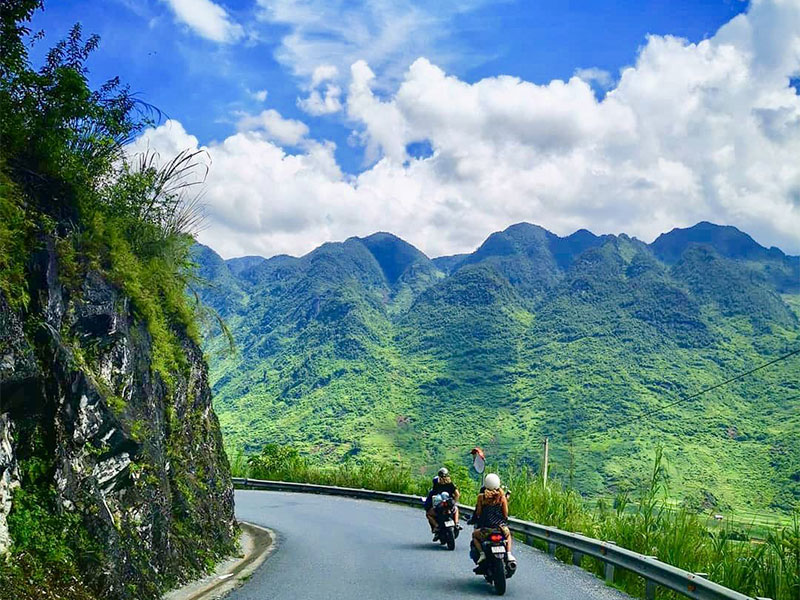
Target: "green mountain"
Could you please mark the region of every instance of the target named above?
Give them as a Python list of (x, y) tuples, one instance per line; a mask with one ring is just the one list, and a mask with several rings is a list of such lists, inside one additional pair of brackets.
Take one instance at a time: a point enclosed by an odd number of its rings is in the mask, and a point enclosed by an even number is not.
[(446, 459), (466, 463), (468, 449), (481, 444), (493, 462), (523, 461), (538, 469), (542, 437), (551, 438), (552, 472), (588, 495), (605, 495), (636, 484), (649, 467), (656, 447), (663, 446), (670, 463), (670, 494), (695, 504), (789, 510), (800, 500), (800, 361), (796, 356), (693, 399), (672, 404), (700, 390), (800, 347), (800, 258), (762, 247), (737, 229), (705, 223), (664, 234), (649, 245), (629, 236), (597, 236), (585, 230), (561, 238), (538, 226), (522, 223), (493, 234), (471, 254), (430, 259), (414, 247), (387, 232), (324, 245), (303, 257), (246, 258), (224, 261), (206, 247), (194, 249), (201, 275), (211, 281), (202, 296), (225, 317), (238, 345), (237, 354), (224, 354), (221, 334), (208, 340), (215, 404), (229, 449), (255, 451), (268, 442), (292, 444), (329, 461), (360, 454), (402, 460), (427, 471)]

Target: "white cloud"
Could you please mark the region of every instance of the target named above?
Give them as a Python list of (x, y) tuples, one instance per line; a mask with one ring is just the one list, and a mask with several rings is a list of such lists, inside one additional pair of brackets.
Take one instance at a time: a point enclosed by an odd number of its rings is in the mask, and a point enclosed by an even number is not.
[(308, 127), (300, 121), (283, 118), (275, 109), (267, 109), (256, 115), (246, 115), (240, 118), (236, 128), (240, 131), (260, 131), (264, 133), (267, 139), (277, 142), (282, 145), (295, 146), (299, 145), (309, 133)]
[(334, 65), (327, 64), (317, 65), (312, 74), (311, 81), (311, 87), (313, 88), (317, 87), (323, 82), (336, 79), (339, 73), (338, 68)]
[(239, 41), (245, 34), (242, 27), (231, 19), (226, 9), (210, 0), (162, 0), (169, 5), (178, 21), (184, 23), (200, 36), (215, 42), (228, 43)]
[(316, 116), (336, 113), (342, 110), (342, 105), (340, 100), (341, 88), (333, 83), (327, 83), (324, 90), (319, 89), (322, 83), (334, 80), (338, 77), (338, 69), (335, 65), (323, 64), (318, 66), (312, 71), (309, 96), (305, 98), (297, 98), (297, 105), (307, 113)]
[[(492, 77), (470, 84), (449, 75), (426, 59), (413, 61), (393, 95), (382, 98), (373, 93), (374, 73), (364, 60), (353, 63), (345, 108), (375, 164), (357, 176), (343, 175), (335, 161), (333, 144), (310, 141), (304, 124), (267, 112), (240, 120), (239, 133), (207, 148), (213, 160), (207, 197), (212, 219), (201, 239), (227, 256), (250, 253), (303, 253), (324, 242), (388, 229), (433, 255), (471, 250), (491, 232), (523, 220), (539, 223), (562, 235), (584, 226), (597, 232), (627, 232), (649, 241), (663, 231), (705, 220), (736, 225), (763, 243), (800, 253), (800, 99), (788, 79), (800, 73), (800, 4), (783, 0), (760, 0), (710, 38), (694, 45), (670, 36), (649, 38), (634, 66), (623, 70), (615, 87), (599, 101), (583, 77), (537, 85), (511, 77)], [(174, 148), (193, 140), (181, 129), (170, 133), (161, 128), (146, 133), (152, 144)], [(408, 158), (405, 148), (410, 142), (428, 141), (434, 153), (425, 159)], [(279, 144), (301, 146), (297, 154), (288, 154)]]
[(149, 129), (131, 145), (127, 147), (129, 154), (135, 154), (150, 151), (154, 151), (163, 157), (170, 158), (187, 148), (198, 149), (198, 139), (194, 136), (187, 133), (180, 122), (173, 120), (167, 120), (164, 124), (154, 129)]
[(613, 83), (613, 78), (610, 72), (594, 67), (590, 68), (584, 68), (576, 69), (574, 73), (575, 76), (589, 83), (595, 82), (601, 89), (607, 89), (611, 87)]
[[(469, 53), (450, 48), (449, 34), (452, 28), (447, 26), (454, 17), (488, 3), (488, 0), (440, 0), (423, 4), (417, 0), (258, 0), (261, 20), (288, 27), (290, 32), (283, 37), (276, 53), (276, 58), (291, 69), (294, 75), (305, 80), (312, 80), (321, 64), (346, 73), (351, 64), (359, 60), (365, 60), (381, 74), (382, 82), (390, 83), (398, 81), (409, 64), (419, 56), (425, 55), (447, 64), (452, 57), (462, 62), (470, 58)], [(321, 81), (315, 81), (310, 87), (315, 88)]]
[(249, 93), (251, 97), (255, 100), (259, 102), (265, 102), (268, 95), (268, 90), (258, 90), (256, 91), (250, 91)]
[(307, 113), (316, 116), (336, 113), (342, 110), (342, 105), (340, 99), (341, 91), (341, 87), (331, 84), (327, 84), (323, 93), (316, 89), (311, 91), (308, 97), (304, 98), (298, 98), (297, 103), (299, 107)]

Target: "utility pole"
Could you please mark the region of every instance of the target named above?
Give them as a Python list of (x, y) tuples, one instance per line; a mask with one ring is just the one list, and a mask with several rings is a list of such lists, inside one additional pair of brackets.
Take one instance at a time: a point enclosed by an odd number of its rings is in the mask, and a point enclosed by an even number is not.
[(549, 456), (549, 438), (545, 436), (544, 441), (544, 455), (543, 466), (542, 470), (543, 484), (546, 489), (547, 485), (548, 476)]

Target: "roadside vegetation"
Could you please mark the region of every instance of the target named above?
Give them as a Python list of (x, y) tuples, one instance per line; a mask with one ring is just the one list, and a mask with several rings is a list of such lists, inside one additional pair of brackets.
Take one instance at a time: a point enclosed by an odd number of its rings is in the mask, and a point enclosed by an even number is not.
[[(775, 600), (797, 600), (800, 594), (800, 513), (795, 513), (788, 524), (764, 528), (763, 539), (752, 540), (749, 529), (731, 525), (709, 528), (709, 516), (686, 507), (675, 507), (668, 502), (668, 479), (662, 454), (658, 451), (649, 477), (636, 489), (620, 492), (611, 504), (602, 500), (592, 507), (575, 491), (556, 479), (544, 486), (540, 475), (525, 466), (514, 466), (497, 470), (511, 492), (510, 509), (513, 516), (608, 541), (643, 554), (657, 556), (660, 560), (694, 573), (706, 573), (711, 580), (753, 597), (766, 597)], [(268, 444), (260, 453), (248, 456), (241, 452), (232, 459), (233, 476), (362, 488), (419, 495), (427, 494), (431, 477), (414, 474), (410, 467), (396, 463), (350, 459), (336, 465), (325, 465), (315, 462), (291, 447)], [(464, 465), (447, 464), (462, 493), (461, 502), (474, 503), (480, 483)], [(629, 593), (644, 597), (644, 581), (617, 568), (614, 585)], [(604, 565), (586, 557), (582, 565), (602, 577)], [(567, 562), (572, 556), (562, 548), (557, 555)], [(658, 597), (672, 597), (671, 593), (660, 589)]]
[[(24, 315), (34, 304), (36, 291), (29, 289), (30, 273), (47, 248), (56, 250), (60, 283), (68, 292), (79, 296), (87, 274), (93, 273), (113, 282), (129, 296), (135, 314), (146, 323), (152, 342), (152, 370), (171, 388), (174, 373), (189, 369), (176, 331), (197, 339), (198, 307), (186, 291), (192, 280), (189, 250), (202, 212), (192, 188), (203, 178), (202, 157), (189, 151), (164, 164), (153, 153), (130, 158), (125, 146), (159, 116), (156, 110), (142, 103), (116, 78), (93, 90), (89, 84), (86, 63), (100, 41), (96, 36), (84, 37), (76, 24), (66, 38), (50, 49), (41, 67), (30, 64), (28, 52), (31, 45), (41, 43), (42, 34), (33, 34), (28, 26), (35, 11), (41, 8), (40, 0), (23, 0), (0, 5), (0, 252), (0, 294), (9, 307)], [(15, 491), (8, 523), (12, 543), (8, 554), (0, 560), (0, 588), (15, 598), (95, 598), (95, 583), (86, 573), (100, 574), (101, 557), (78, 514), (65, 511), (54, 489), (55, 444), (22, 420), (16, 433), (21, 486)], [(91, 369), (91, 358), (74, 346), (75, 360), (86, 370)]]

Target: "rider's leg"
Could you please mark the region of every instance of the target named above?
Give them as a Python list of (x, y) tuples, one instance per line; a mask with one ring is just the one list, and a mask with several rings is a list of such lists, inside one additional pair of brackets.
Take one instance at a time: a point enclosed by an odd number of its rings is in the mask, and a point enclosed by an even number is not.
[(477, 528), (473, 531), (472, 542), (474, 550), (476, 556), (472, 558), (476, 561), (477, 565), (474, 571), (480, 574), (485, 567), (485, 562), (486, 558), (483, 553), (481, 546), (484, 537), (483, 532), (480, 528)]
[(514, 556), (513, 556), (511, 552), (512, 542), (512, 536), (509, 528), (504, 526), (503, 531), (505, 535), (506, 540), (505, 541), (506, 548), (508, 555), (509, 560), (516, 560)]
[(480, 554), (481, 551), (482, 533), (480, 529), (474, 529), (472, 536), (472, 544)]
[(435, 517), (435, 513), (433, 507), (426, 512), (426, 516), (428, 521), (431, 528), (432, 533), (435, 533), (438, 528), (438, 524)]

